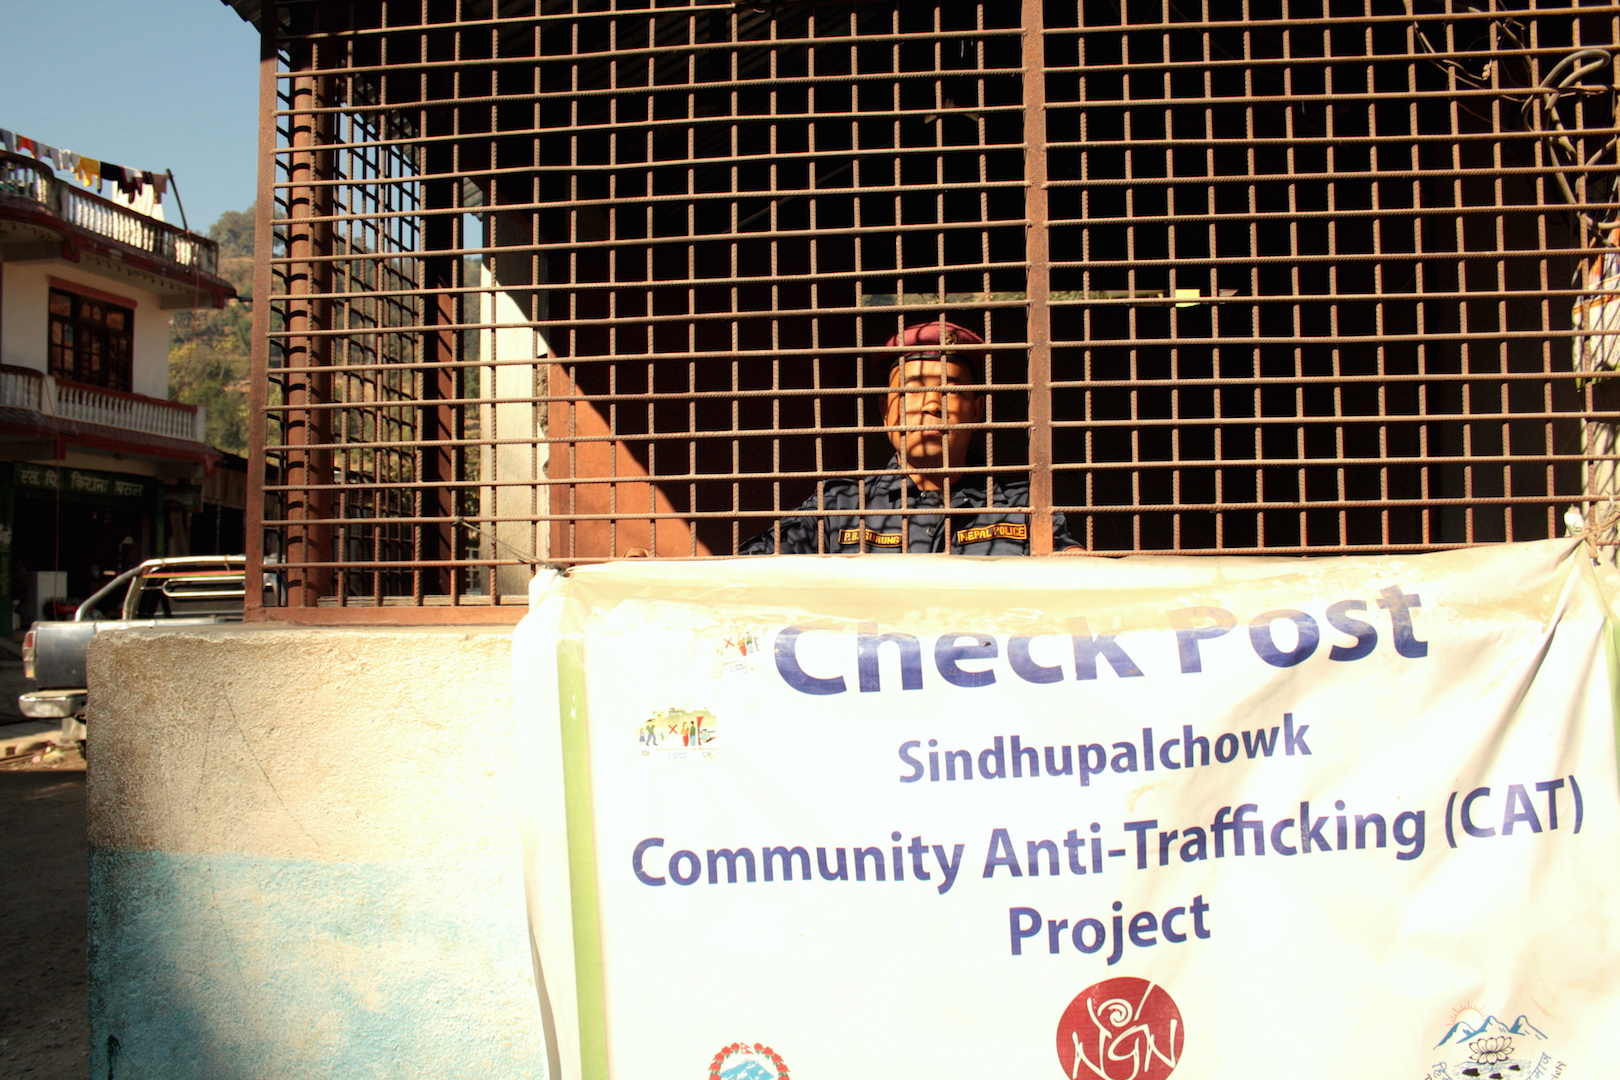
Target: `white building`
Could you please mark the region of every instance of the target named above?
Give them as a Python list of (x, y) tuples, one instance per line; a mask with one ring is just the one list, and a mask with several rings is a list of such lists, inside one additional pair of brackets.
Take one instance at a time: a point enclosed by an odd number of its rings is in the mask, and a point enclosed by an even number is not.
[(0, 621), (17, 600), (24, 625), (55, 599), (83, 598), (112, 572), (139, 559), (184, 548), (174, 534), (184, 523), (177, 512), (200, 504), (202, 484), (221, 456), (204, 442), (204, 416), (199, 408), (168, 400), (169, 314), (177, 310), (222, 307), (235, 291), (215, 274), (217, 253), (213, 242), (96, 195), (28, 156), (0, 151)]

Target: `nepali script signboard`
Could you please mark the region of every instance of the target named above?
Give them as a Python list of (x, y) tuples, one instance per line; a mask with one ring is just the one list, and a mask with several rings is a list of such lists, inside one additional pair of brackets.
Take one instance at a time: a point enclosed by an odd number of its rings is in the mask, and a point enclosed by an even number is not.
[(1407, 557), (1039, 559), (816, 557), (588, 566), (540, 581), (516, 643), (531, 925), (554, 1077), (590, 1080), (891, 1080), (896, 1077), (1149, 1080), (1293, 1075), (1570, 1080), (1607, 1076), (1620, 1039), (1620, 826), (1609, 610), (1583, 547), (1556, 541)]

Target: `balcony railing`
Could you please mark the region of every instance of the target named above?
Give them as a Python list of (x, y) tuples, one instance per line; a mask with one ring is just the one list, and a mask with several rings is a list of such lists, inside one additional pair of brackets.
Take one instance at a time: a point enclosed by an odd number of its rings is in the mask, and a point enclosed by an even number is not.
[(50, 168), (22, 155), (0, 152), (0, 194), (35, 202), (65, 222), (184, 267), (213, 275), (217, 273), (217, 247), (213, 241), (134, 211), (57, 178)]
[(43, 416), (94, 424), (151, 435), (187, 441), (205, 442), (206, 410), (197, 406), (60, 381), (48, 375), (31, 369), (3, 366), (0, 370), (0, 405), (37, 412)]
[(41, 373), (28, 369), (0, 365), (0, 407), (10, 407), (36, 412), (43, 412), (42, 404), (44, 396), (43, 383), (48, 378)]

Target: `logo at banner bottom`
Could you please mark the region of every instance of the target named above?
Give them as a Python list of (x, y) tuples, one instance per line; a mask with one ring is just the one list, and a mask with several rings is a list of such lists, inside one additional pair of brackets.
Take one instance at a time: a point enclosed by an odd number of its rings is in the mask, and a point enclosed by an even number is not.
[(760, 1043), (748, 1044), (738, 1042), (722, 1048), (711, 1061), (708, 1072), (708, 1080), (789, 1080), (789, 1070), (782, 1058), (771, 1048)]
[(1182, 1054), (1185, 1032), (1179, 1008), (1166, 990), (1144, 979), (1118, 976), (1093, 985), (1075, 997), (1063, 1013), (1057, 1028), (1057, 1052), (1065, 1074), (1073, 1080), (1163, 1080), (1173, 1071)]
[(1430, 1080), (1509, 1080), (1570, 1080), (1565, 1064), (1544, 1048), (1549, 1038), (1525, 1014), (1519, 1014), (1510, 1024), (1471, 1005), (1455, 1012), (1450, 1026), (1435, 1047), (1444, 1057), (1431, 1068)]

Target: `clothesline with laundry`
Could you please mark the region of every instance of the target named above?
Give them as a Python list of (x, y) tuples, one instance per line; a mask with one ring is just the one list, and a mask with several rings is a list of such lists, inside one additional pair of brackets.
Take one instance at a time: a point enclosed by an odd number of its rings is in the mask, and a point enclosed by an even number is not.
[(167, 193), (171, 178), (169, 173), (134, 169), (55, 147), (0, 127), (0, 146), (10, 153), (29, 153), (56, 171), (71, 171), (80, 183), (100, 194), (104, 183), (111, 183), (127, 200), (134, 200), (150, 194), (154, 205), (161, 205), (163, 195)]

